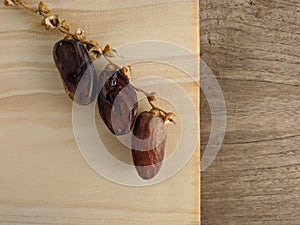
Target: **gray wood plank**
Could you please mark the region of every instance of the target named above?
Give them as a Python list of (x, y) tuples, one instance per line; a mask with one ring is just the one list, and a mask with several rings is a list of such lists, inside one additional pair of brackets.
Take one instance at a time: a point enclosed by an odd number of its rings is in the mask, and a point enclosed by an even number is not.
[[(201, 208), (203, 225), (236, 224), (300, 224), (300, 113), (300, 0), (294, 0), (200, 0), (201, 46), (201, 56), (214, 72), (223, 90), (227, 108), (227, 128), (223, 146), (218, 156), (211, 166), (201, 174)], [(201, 95), (201, 146), (202, 152), (208, 140), (210, 128), (210, 111), (204, 95)]]

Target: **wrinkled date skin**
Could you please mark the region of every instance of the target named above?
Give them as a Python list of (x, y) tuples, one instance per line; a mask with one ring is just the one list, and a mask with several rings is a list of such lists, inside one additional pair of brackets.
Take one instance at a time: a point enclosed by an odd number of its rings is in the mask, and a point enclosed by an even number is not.
[(55, 63), (57, 68), (60, 73), (65, 88), (70, 98), (78, 104), (83, 106), (91, 104), (96, 98), (97, 94), (97, 77), (95, 69), (84, 45), (77, 41), (72, 39), (70, 40), (65, 39), (60, 41), (55, 44), (53, 51), (53, 55)]
[(99, 112), (102, 119), (111, 132), (116, 135), (123, 135), (128, 133), (131, 129), (134, 123), (136, 117), (138, 105), (137, 99), (137, 95), (135, 89), (130, 85), (129, 80), (125, 77), (121, 71), (117, 70), (112, 71), (108, 70), (104, 70), (100, 75), (99, 81), (101, 90), (98, 96), (98, 102)]
[(135, 125), (133, 131), (132, 144), (132, 155), (134, 164), (138, 173), (141, 178), (146, 179), (152, 179), (159, 171), (161, 167), (164, 158), (164, 154), (167, 136), (167, 129), (163, 118), (150, 111), (151, 112), (143, 112), (137, 117)]

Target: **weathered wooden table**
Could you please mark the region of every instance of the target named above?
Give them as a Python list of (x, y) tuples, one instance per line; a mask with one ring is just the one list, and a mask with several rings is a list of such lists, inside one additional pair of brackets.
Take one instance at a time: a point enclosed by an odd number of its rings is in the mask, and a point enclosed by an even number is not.
[[(227, 129), (223, 146), (218, 156), (212, 165), (202, 173), (201, 187), (202, 225), (238, 224), (268, 224), (272, 225), (293, 224), (298, 225), (300, 221), (300, 136), (299, 128), (300, 114), (300, 2), (291, 0), (282, 1), (278, 0), (200, 0), (201, 44), (201, 56), (213, 70), (223, 90), (227, 107)], [(203, 94), (201, 100), (201, 143), (203, 150), (207, 142), (210, 128), (210, 116), (208, 106)]]

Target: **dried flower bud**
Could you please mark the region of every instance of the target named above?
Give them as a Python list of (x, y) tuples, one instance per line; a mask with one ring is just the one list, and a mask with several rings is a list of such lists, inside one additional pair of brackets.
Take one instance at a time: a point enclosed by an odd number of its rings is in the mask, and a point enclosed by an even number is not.
[(88, 51), (89, 54), (91, 58), (97, 59), (97, 58), (101, 57), (102, 53), (102, 49), (98, 47), (95, 46), (95, 47), (90, 48)]
[(159, 98), (158, 97), (157, 93), (153, 92), (151, 92), (148, 97), (147, 97), (149, 101), (155, 101)]
[(69, 31), (71, 30), (71, 26), (67, 20), (63, 20), (61, 24), (61, 27), (66, 30)]
[(43, 25), (46, 30), (53, 29), (57, 28), (59, 26), (60, 22), (59, 16), (56, 14), (52, 15), (51, 15), (45, 18), (44, 19), (42, 22), (42, 27)]
[(117, 51), (118, 50), (113, 49), (109, 44), (107, 45), (106, 45), (103, 51), (103, 53), (106, 57), (110, 57), (111, 58), (115, 57), (119, 55)]
[(104, 49), (103, 52), (105, 54), (107, 54), (105, 53), (109, 51), (112, 50), (112, 48), (110, 44), (107, 44)]
[(14, 6), (18, 5), (18, 0), (5, 0), (4, 3), (5, 6)]
[(47, 14), (51, 13), (51, 11), (47, 5), (42, 1), (41, 1), (38, 6), (38, 11), (42, 13)]
[(76, 39), (80, 41), (82, 41), (86, 39), (86, 35), (84, 30), (82, 28), (78, 28), (75, 33)]
[(173, 123), (176, 124), (176, 123), (173, 119), (176, 115), (174, 113), (170, 112), (166, 114), (164, 118), (165, 124), (169, 123)]
[(126, 78), (130, 80), (131, 78), (132, 70), (130, 65), (128, 65), (123, 67), (122, 67), (120, 71), (121, 71)]

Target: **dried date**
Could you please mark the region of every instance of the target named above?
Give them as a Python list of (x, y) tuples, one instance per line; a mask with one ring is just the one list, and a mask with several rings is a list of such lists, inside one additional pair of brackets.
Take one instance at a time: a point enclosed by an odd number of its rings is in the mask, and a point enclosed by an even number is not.
[(164, 118), (159, 111), (155, 110), (151, 110), (150, 112), (142, 112), (137, 118), (134, 127), (133, 131), (132, 144), (132, 155), (134, 164), (138, 173), (141, 178), (146, 179), (152, 179), (159, 171), (161, 167), (164, 156), (165, 149), (167, 137), (167, 129), (166, 124)]
[(131, 85), (128, 78), (119, 70), (112, 70), (105, 69), (101, 74), (99, 79), (101, 90), (98, 96), (98, 106), (100, 115), (102, 119), (111, 132), (116, 135), (124, 135), (130, 131), (134, 123), (136, 117), (138, 105), (137, 99), (137, 95), (135, 89)]
[(55, 63), (60, 74), (66, 91), (71, 99), (75, 101), (78, 105), (87, 105), (92, 103), (96, 99), (97, 93), (97, 79), (96, 72), (91, 60), (85, 47), (83, 44), (73, 39), (65, 39), (56, 43), (53, 50), (53, 55)]

